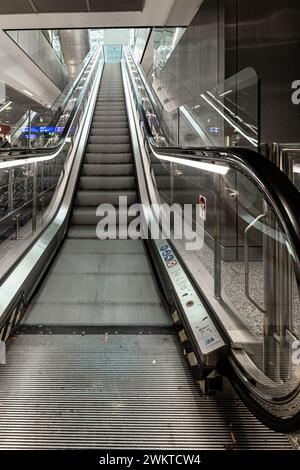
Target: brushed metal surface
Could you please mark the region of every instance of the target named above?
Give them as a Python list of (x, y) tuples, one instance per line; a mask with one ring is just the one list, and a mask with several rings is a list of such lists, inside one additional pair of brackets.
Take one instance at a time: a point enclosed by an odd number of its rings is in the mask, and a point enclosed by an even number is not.
[(267, 429), (256, 420), (239, 400), (231, 395), (207, 398), (200, 395), (174, 335), (19, 335), (8, 352), (7, 365), (0, 368), (0, 449), (109, 448), (167, 448), (222, 449), (233, 446), (232, 431), (237, 440), (237, 449), (291, 449), (288, 439)]

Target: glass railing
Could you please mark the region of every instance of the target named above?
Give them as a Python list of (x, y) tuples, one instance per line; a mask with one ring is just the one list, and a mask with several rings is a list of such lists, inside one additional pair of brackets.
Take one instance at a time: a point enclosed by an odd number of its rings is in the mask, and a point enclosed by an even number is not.
[[(247, 390), (246, 396), (251, 396), (260, 417), (271, 426), (286, 430), (300, 424), (299, 396), (300, 384), (300, 364), (298, 360), (300, 343), (300, 211), (299, 194), (284, 174), (269, 160), (252, 150), (239, 148), (187, 148), (166, 146), (167, 139), (157, 137), (153, 118), (145, 107), (144, 87), (132, 62), (127, 54), (126, 63), (128, 82), (140, 120), (148, 158), (144, 162), (144, 168), (151, 177), (148, 182), (152, 189), (149, 194), (156, 194), (156, 202), (164, 204), (174, 212), (173, 224), (169, 241), (189, 272), (228, 338), (231, 347), (229, 361), (236, 376)], [(186, 231), (177, 232), (179, 227), (188, 227)], [(247, 117), (248, 123), (251, 110), (249, 106)]]
[[(30, 110), (20, 105), (17, 100), (13, 101), (9, 100), (11, 127), (5, 147), (0, 152), (0, 157), (8, 152), (14, 155), (19, 152), (27, 151), (28, 148), (38, 151), (38, 149), (55, 147), (58, 143), (70, 115), (70, 113), (79, 95), (92, 66), (91, 60), (95, 53), (95, 48), (89, 52), (78, 69), (77, 74), (73, 82), (69, 83), (54, 102), (50, 108), (44, 108), (35, 104)], [(7, 108), (1, 112), (4, 105), (0, 105), (0, 119), (6, 112)]]
[(5, 32), (31, 59), (50, 79), (60, 90), (63, 90), (66, 86), (68, 82), (68, 73), (65, 65), (61, 57), (50, 42), (49, 38), (45, 30), (9, 30)]
[[(36, 235), (42, 231), (52, 211), (57, 198), (66, 168), (70, 165), (69, 161), (78, 132), (82, 127), (87, 105), (96, 79), (101, 71), (103, 60), (102, 48), (98, 47), (90, 58), (82, 85), (71, 97), (66, 105), (68, 112), (68, 117), (63, 123), (64, 129), (63, 138), (60, 146), (49, 149), (45, 147), (41, 153), (37, 154), (25, 152), (16, 156), (2, 157), (0, 164), (0, 257), (10, 256), (12, 252), (17, 252), (20, 248), (24, 248)], [(3, 268), (8, 263), (1, 263)], [(4, 274), (1, 269), (0, 276)]]
[[(171, 111), (166, 110), (156, 92), (146, 79), (142, 69), (127, 48), (123, 48), (131, 65), (133, 74), (138, 82), (139, 91), (145, 108), (151, 122), (151, 126), (154, 137), (158, 140), (163, 134), (167, 139), (169, 145), (175, 145), (183, 147), (194, 146), (239, 146), (253, 148), (258, 148), (260, 141), (259, 131), (260, 127), (260, 109), (259, 94), (260, 84), (258, 76), (254, 69), (246, 68), (223, 82), (211, 90), (203, 92), (200, 96), (193, 98), (187, 102)], [(168, 96), (168, 100), (172, 100), (172, 96)]]

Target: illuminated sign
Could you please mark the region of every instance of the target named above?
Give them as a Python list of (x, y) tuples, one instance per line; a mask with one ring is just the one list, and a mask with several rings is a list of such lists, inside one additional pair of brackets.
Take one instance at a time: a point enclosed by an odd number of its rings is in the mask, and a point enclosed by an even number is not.
[[(65, 127), (45, 126), (32, 126), (30, 129), (31, 132), (40, 133), (52, 133), (56, 132), (59, 133), (63, 132), (64, 128)], [(26, 133), (28, 133), (30, 128), (26, 127), (22, 130)]]

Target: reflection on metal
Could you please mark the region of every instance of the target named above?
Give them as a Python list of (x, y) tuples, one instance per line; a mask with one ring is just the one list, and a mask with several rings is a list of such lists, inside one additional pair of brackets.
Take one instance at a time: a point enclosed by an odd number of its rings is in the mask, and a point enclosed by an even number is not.
[[(186, 107), (185, 105), (179, 107), (179, 111), (185, 118), (188, 122), (189, 124), (199, 136), (201, 140), (209, 145), (214, 145), (214, 142), (213, 142), (209, 133), (205, 132), (204, 128), (201, 126), (199, 124), (193, 116)], [(194, 108), (197, 109), (197, 107)]]
[(253, 305), (263, 313), (266, 313), (266, 309), (259, 306), (259, 304), (251, 297), (250, 290), (249, 271), (250, 273), (249, 266), (249, 234), (253, 227), (254, 229), (256, 224), (259, 220), (260, 220), (265, 217), (266, 214), (261, 214), (253, 220), (246, 228), (244, 234), (244, 255), (245, 277), (245, 293), (247, 298), (251, 301)]
[(225, 115), (225, 112), (221, 111), (218, 106), (217, 106), (209, 99), (204, 94), (199, 95), (222, 117), (238, 134), (239, 135), (241, 134), (251, 145), (257, 148), (258, 144), (258, 140), (252, 138), (245, 133), (235, 122)]
[(60, 40), (62, 52), (66, 66), (68, 70), (70, 80), (73, 80), (80, 65), (84, 59), (87, 55), (90, 49), (89, 34), (87, 29), (60, 29), (58, 32)]

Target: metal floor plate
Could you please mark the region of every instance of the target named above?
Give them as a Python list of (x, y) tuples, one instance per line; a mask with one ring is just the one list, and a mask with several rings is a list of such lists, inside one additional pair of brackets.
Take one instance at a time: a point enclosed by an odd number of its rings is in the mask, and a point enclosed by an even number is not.
[(8, 365), (0, 367), (0, 449), (110, 448), (159, 448), (224, 449), (233, 445), (232, 431), (237, 441), (236, 449), (286, 449), (291, 448), (288, 438), (267, 429), (254, 418), (238, 398), (223, 395), (218, 398), (200, 397), (190, 370), (174, 335), (19, 335), (11, 346), (8, 353)]

